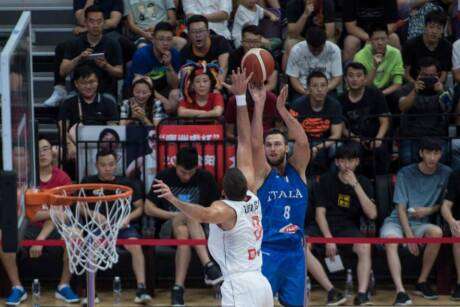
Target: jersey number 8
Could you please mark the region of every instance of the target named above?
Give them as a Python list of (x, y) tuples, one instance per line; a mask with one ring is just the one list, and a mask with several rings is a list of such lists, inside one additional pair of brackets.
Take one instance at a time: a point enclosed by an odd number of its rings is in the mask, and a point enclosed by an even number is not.
[(286, 220), (288, 220), (290, 217), (290, 210), (292, 208), (288, 205), (287, 204), (284, 208), (284, 213), (283, 215)]

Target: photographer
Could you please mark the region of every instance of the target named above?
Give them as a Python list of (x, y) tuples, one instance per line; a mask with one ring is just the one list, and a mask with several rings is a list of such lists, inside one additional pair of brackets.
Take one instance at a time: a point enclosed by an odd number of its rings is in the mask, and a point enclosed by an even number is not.
[[(399, 98), (399, 108), (402, 113), (401, 121), (401, 135), (403, 139), (400, 144), (400, 159), (402, 164), (405, 165), (418, 161), (419, 141), (417, 139), (423, 136), (440, 137), (446, 137), (448, 133), (448, 122), (447, 117), (440, 114), (450, 111), (452, 103), (451, 97), (440, 80), (440, 73), (437, 61), (433, 58), (427, 57), (420, 60), (420, 71), (414, 83), (409, 83), (402, 87)], [(443, 153), (445, 156), (446, 143), (442, 142)]]

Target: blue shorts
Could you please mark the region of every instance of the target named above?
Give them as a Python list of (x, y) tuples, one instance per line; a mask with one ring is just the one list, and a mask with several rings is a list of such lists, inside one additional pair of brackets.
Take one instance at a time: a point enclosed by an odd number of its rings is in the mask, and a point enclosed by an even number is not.
[(305, 256), (303, 248), (298, 248), (294, 250), (284, 250), (267, 248), (263, 248), (262, 251), (263, 258), (262, 271), (263, 275), (269, 280), (274, 294), (278, 293), (278, 299), (283, 306), (290, 307), (298, 306), (302, 307), (304, 303), (305, 283)]

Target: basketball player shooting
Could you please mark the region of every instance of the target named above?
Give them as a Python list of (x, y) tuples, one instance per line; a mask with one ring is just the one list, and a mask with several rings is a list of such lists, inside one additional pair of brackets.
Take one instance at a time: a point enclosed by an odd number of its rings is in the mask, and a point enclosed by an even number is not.
[(281, 91), (276, 103), (276, 107), (288, 130), (289, 134), (294, 140), (292, 155), (288, 159), (288, 138), (284, 131), (273, 129), (267, 133), (264, 140), (262, 122), (266, 91), (263, 87), (250, 86), (249, 91), (255, 103), (252, 124), (252, 142), (255, 173), (255, 187), (262, 206), (262, 222), (264, 234), (262, 245), (263, 265), (261, 270), (270, 283), (274, 294), (278, 293), (280, 303), (285, 306), (304, 306), (305, 273), (304, 238), (304, 224), (307, 207), (308, 197), (305, 172), (309, 162), (310, 156), (309, 142), (304, 130), (297, 120), (289, 113), (285, 106), (288, 93), (286, 85)]
[(225, 278), (221, 289), (222, 297), (221, 306), (252, 307), (268, 307), (273, 306), (273, 296), (269, 281), (261, 274), (262, 259), (260, 252), (263, 233), (261, 222), (261, 209), (259, 200), (255, 194), (254, 185), (254, 172), (249, 117), (246, 104), (246, 92), (248, 83), (252, 76), (246, 77), (246, 72), (239, 69), (231, 75), (232, 85), (224, 84), (226, 88), (236, 96), (237, 110), (237, 138), (238, 142), (237, 153), (237, 168), (232, 168), (227, 171), (223, 179), (223, 187), (225, 199), (213, 203), (207, 208), (197, 205), (183, 202), (174, 196), (168, 186), (158, 179), (154, 185), (154, 191), (188, 216), (202, 223), (210, 223), (210, 229), (208, 247), (212, 255), (219, 265)]

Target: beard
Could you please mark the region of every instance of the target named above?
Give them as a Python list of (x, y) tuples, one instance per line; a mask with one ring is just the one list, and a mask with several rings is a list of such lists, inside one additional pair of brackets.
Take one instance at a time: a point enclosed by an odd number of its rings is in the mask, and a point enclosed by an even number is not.
[(275, 167), (277, 167), (284, 163), (285, 159), (285, 156), (282, 156), (282, 157), (276, 160), (272, 160), (268, 159), (267, 160), (270, 166)]

